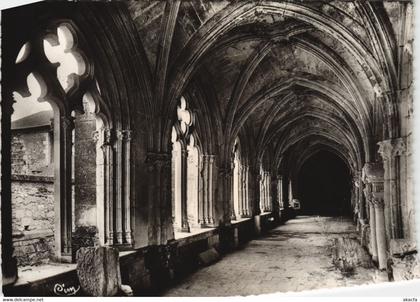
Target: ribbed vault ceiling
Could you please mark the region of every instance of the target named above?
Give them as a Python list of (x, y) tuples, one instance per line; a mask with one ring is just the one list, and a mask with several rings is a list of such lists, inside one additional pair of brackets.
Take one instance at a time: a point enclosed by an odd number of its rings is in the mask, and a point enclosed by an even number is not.
[[(206, 92), (205, 102), (222, 129), (214, 132), (216, 142), (228, 153), (237, 135), (241, 138), (242, 150), (248, 145), (248, 153), (278, 169), (297, 170), (309, 156), (320, 150), (327, 150), (333, 152), (343, 159), (352, 171), (359, 169), (361, 164), (373, 156), (372, 142), (386, 136), (392, 136), (395, 127), (391, 124), (386, 124), (387, 116), (393, 115), (393, 101), (385, 92), (395, 89), (395, 46), (392, 23), (396, 23), (391, 4), (385, 9), (382, 3), (356, 3), (340, 1), (325, 2), (311, 1), (304, 2), (250, 1), (229, 2), (225, 1), (182, 1), (178, 9), (170, 52), (168, 78), (169, 88), (165, 98), (175, 103), (178, 96), (198, 85)], [(155, 68), (159, 42), (158, 32), (165, 20), (165, 5), (158, 1), (130, 1), (129, 8), (140, 34), (152, 69)], [(204, 112), (196, 103), (197, 112)]]

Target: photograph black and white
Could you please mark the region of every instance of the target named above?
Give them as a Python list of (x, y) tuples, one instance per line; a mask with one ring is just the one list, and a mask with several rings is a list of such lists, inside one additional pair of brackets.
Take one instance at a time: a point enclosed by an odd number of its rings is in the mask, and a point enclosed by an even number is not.
[(224, 1), (220, 0), (127, 0), (123, 1), (40, 1), (1, 9), (1, 248), (2, 294), (7, 297), (134, 297), (231, 297), (391, 284), (399, 281), (420, 280), (420, 260), (416, 216), (420, 210), (415, 198), (414, 139), (414, 0), (369, 1), (351, 0)]

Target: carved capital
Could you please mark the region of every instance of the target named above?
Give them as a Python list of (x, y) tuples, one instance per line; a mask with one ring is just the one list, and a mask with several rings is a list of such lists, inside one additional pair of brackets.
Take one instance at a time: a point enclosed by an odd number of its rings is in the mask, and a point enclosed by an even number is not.
[(61, 123), (64, 130), (65, 131), (71, 131), (73, 130), (75, 126), (74, 122), (75, 118), (70, 116), (62, 116), (61, 119)]
[(365, 163), (362, 173), (362, 178), (364, 183), (368, 183), (377, 182), (383, 181), (384, 175), (383, 163)]
[(201, 155), (201, 162), (202, 162), (204, 166), (208, 164), (209, 160), (208, 156), (206, 155)]
[(100, 131), (96, 130), (97, 131), (93, 131), (92, 134), (92, 138), (95, 143), (99, 143), (98, 142), (100, 139)]
[(114, 131), (111, 129), (104, 129), (103, 136), (104, 134), (104, 145), (112, 145), (113, 141), (114, 143), (115, 136)]
[(115, 132), (117, 140), (118, 140), (122, 141), (124, 137), (123, 131), (121, 130), (116, 130)]
[(381, 156), (384, 160), (385, 161), (389, 160), (394, 157), (404, 155), (407, 149), (406, 144), (406, 139), (404, 138), (394, 138), (396, 139), (386, 140), (378, 143), (379, 147), (378, 154), (379, 152)]
[(189, 153), (188, 150), (189, 149), (183, 148), (181, 150), (181, 156), (185, 158), (187, 158)]
[(384, 207), (384, 201), (382, 197), (374, 196), (373, 196), (371, 200), (371, 202), (375, 208), (378, 208), (383, 209)]
[(123, 130), (121, 131), (122, 133), (122, 139), (125, 141), (131, 141), (132, 137), (132, 130)]
[(365, 197), (368, 202), (370, 202), (372, 196), (371, 195), (371, 184), (366, 184), (364, 188), (363, 187), (363, 192)]

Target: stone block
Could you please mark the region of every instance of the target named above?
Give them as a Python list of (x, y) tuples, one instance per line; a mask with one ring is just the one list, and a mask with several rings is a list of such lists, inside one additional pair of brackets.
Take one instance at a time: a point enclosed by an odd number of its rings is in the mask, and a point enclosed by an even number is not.
[(418, 254), (411, 254), (401, 258), (392, 258), (392, 272), (394, 281), (399, 281), (410, 280), (420, 278), (420, 258)]
[(77, 252), (77, 275), (79, 279), (80, 285), (84, 292), (92, 296), (113, 296), (117, 294), (121, 284), (121, 280), (119, 262), (119, 254), (118, 249), (109, 247), (82, 247)]
[(43, 252), (48, 251), (49, 247), (48, 248), (48, 243), (43, 239), (42, 238), (38, 241), (40, 242), (35, 243), (35, 248), (37, 252)]
[(72, 234), (72, 254), (73, 252), (72, 258), (75, 259), (77, 258), (76, 254), (78, 249), (82, 247), (92, 247), (98, 244), (99, 240), (97, 236), (98, 232), (96, 226), (77, 226), (75, 231)]
[(33, 245), (28, 245), (24, 247), (24, 253), (26, 254), (30, 254), (35, 253), (35, 249)]
[(408, 239), (391, 239), (390, 242), (390, 251), (391, 255), (398, 256), (402, 256), (406, 254), (411, 253), (416, 251), (416, 243)]
[(333, 262), (340, 270), (345, 271), (349, 271), (358, 266), (361, 266), (365, 268), (370, 268), (374, 266), (369, 255), (365, 249), (362, 246), (357, 239), (347, 238), (342, 237), (340, 238), (334, 238), (333, 253)]
[(220, 254), (213, 248), (211, 248), (199, 254), (199, 261), (201, 265), (205, 265), (206, 266), (216, 262), (220, 259)]

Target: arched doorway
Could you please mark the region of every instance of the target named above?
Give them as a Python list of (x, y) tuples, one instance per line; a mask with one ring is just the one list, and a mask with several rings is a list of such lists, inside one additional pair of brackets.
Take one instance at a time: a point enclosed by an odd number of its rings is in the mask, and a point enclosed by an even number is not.
[(331, 152), (325, 151), (320, 151), (315, 154), (306, 160), (301, 169), (298, 175), (298, 195), (301, 202), (302, 214), (312, 215), (333, 216), (351, 216), (351, 179), (350, 172), (347, 166), (340, 157)]

